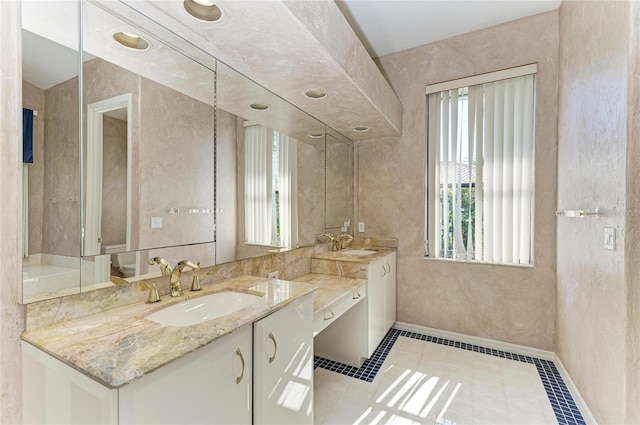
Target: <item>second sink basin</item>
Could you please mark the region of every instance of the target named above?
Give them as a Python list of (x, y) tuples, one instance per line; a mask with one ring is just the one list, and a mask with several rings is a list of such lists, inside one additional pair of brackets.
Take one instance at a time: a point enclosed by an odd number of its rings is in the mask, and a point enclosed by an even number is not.
[(171, 326), (184, 327), (211, 320), (230, 314), (245, 307), (259, 302), (263, 296), (246, 293), (231, 291), (224, 291), (196, 298), (167, 307), (149, 315), (146, 318), (157, 323)]
[(359, 249), (351, 249), (353, 250), (348, 250), (342, 251), (342, 254), (347, 255), (365, 256), (377, 253), (378, 252), (373, 250)]

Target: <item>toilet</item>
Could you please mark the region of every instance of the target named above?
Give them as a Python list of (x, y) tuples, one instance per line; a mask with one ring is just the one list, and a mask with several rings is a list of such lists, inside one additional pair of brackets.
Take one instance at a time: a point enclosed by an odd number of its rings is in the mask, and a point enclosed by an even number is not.
[(112, 265), (118, 269), (122, 273), (125, 278), (132, 277), (136, 275), (136, 252), (120, 252), (122, 253), (112, 254)]
[(120, 271), (125, 278), (136, 276), (136, 252), (123, 252), (126, 248), (125, 244), (114, 244), (112, 245), (102, 245), (102, 253), (111, 255), (111, 263), (113, 267)]

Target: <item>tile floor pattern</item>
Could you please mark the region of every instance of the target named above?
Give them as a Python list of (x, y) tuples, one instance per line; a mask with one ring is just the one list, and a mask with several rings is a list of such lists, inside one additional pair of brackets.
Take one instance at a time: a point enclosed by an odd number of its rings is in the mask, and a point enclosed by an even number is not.
[(372, 357), (360, 369), (317, 357), (315, 363), (315, 424), (439, 424), (443, 425), (468, 424), (586, 424), (553, 363), (549, 361), (406, 331), (391, 329)]

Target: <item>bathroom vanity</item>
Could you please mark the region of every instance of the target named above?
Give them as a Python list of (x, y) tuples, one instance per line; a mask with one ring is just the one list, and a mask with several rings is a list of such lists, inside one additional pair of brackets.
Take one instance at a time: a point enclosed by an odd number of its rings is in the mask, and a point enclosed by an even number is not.
[(166, 297), (162, 306), (139, 303), (57, 325), (27, 332), (23, 336), (23, 381), (24, 423), (111, 424), (175, 423), (244, 424), (296, 424), (313, 423), (313, 286), (301, 283), (244, 276), (209, 285), (202, 295), (218, 291), (247, 291), (264, 294), (259, 302), (222, 317), (186, 327), (166, 326), (146, 319), (155, 311), (180, 302)]
[(340, 276), (353, 279), (363, 279), (367, 285), (361, 290), (362, 294), (366, 293), (366, 301), (343, 311), (333, 319), (332, 323), (316, 336), (314, 340), (316, 355), (357, 367), (361, 366), (365, 359), (370, 358), (388, 331), (396, 321), (396, 251), (388, 248), (377, 248), (373, 249), (355, 249), (322, 253), (312, 258), (312, 273), (317, 273)]
[[(33, 317), (28, 331), (23, 334), (23, 383), (24, 423), (113, 424), (173, 423), (249, 424), (296, 424), (313, 423), (313, 355), (358, 366), (371, 355), (395, 320), (395, 249), (379, 248), (363, 255), (356, 250), (329, 252), (317, 251), (309, 257), (312, 268), (320, 272), (304, 274), (293, 281), (244, 276), (222, 279), (214, 273), (207, 274), (202, 291), (174, 299), (165, 294), (159, 304), (147, 304), (142, 301), (71, 318), (65, 310), (78, 307), (77, 301), (70, 304), (49, 302), (50, 307), (32, 310), (41, 317)], [(177, 325), (172, 317), (158, 319), (160, 313), (205, 303), (207, 299), (228, 293), (239, 293), (259, 300), (221, 316), (201, 323)], [(223, 274), (231, 270), (221, 266), (218, 271)], [(263, 260), (244, 260), (249, 265)]]

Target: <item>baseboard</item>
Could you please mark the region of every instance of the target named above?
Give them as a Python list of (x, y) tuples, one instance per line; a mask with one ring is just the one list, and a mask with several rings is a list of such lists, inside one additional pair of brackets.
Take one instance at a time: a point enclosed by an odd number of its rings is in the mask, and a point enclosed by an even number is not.
[(504, 351), (533, 357), (541, 359), (553, 361), (572, 396), (584, 419), (587, 425), (597, 425), (596, 421), (560, 359), (554, 352), (490, 339), (484, 338), (422, 326), (401, 322), (396, 322), (394, 326), (397, 329), (424, 334), (437, 337)]
[(582, 415), (587, 425), (597, 425), (597, 423), (584, 400), (581, 395), (559, 357), (554, 354), (554, 363), (566, 385)]
[(422, 326), (401, 322), (396, 322), (394, 327), (398, 329), (412, 332), (421, 333), (433, 336), (485, 347), (489, 348), (522, 355), (534, 357), (541, 359), (556, 361), (555, 352), (520, 345), (479, 337)]

